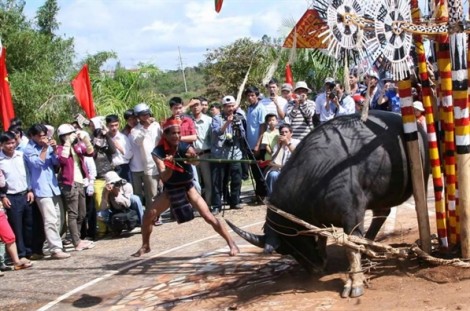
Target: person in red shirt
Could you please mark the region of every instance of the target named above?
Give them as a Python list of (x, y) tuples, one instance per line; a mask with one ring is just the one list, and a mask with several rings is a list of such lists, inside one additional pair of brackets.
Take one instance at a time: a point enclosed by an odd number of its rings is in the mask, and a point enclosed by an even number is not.
[[(170, 109), (173, 115), (164, 121), (175, 120), (180, 122), (181, 141), (189, 144), (192, 146), (197, 139), (197, 133), (195, 125), (193, 120), (190, 116), (183, 114), (186, 107), (183, 106), (183, 102), (182, 98), (178, 97), (172, 97), (169, 102)], [(193, 171), (194, 177), (194, 184), (198, 192), (201, 193), (201, 187), (198, 179), (197, 170), (195, 166), (191, 165)], [(194, 99), (191, 99), (188, 106), (190, 106)]]
[(165, 122), (173, 119), (180, 120), (181, 136), (181, 141), (191, 144), (197, 140), (197, 134), (194, 122), (189, 116), (183, 114), (184, 107), (183, 106), (183, 102), (182, 98), (178, 97), (172, 97), (169, 102), (170, 109), (172, 113), (172, 116), (168, 118)]

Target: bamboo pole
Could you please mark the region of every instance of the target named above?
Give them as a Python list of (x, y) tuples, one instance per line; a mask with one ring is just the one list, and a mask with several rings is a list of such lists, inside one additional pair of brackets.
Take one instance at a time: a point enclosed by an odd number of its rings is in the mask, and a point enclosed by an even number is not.
[[(440, 247), (444, 249), (448, 248), (448, 242), (446, 220), (445, 200), (443, 198), (443, 183), (439, 153), (438, 144), (434, 122), (432, 99), (433, 94), (431, 89), (426, 57), (423, 43), (423, 39), (421, 35), (414, 35), (415, 48), (417, 53), (419, 74), (422, 85), (422, 99), (425, 110), (428, 138), (429, 153), (432, 172), (435, 202), (436, 222), (438, 238)], [(410, 6), (411, 6), (413, 22), (418, 23), (421, 19), (421, 13), (419, 9), (418, 0), (411, 0)]]
[(413, 101), (411, 93), (411, 81), (409, 77), (406, 79), (398, 82), (401, 108), (406, 144), (410, 162), (411, 176), (413, 188), (413, 194), (415, 201), (415, 206), (417, 214), (420, 239), (424, 251), (430, 254), (431, 248), (430, 226), (428, 213), (425, 187), (424, 182), (423, 168), (419, 148), (417, 124), (412, 103)]
[(219, 163), (238, 163), (255, 164), (259, 164), (259, 162), (255, 160), (242, 159), (238, 160), (230, 159), (218, 159), (208, 158), (204, 159), (196, 158), (175, 158), (173, 159), (177, 162), (200, 162)]

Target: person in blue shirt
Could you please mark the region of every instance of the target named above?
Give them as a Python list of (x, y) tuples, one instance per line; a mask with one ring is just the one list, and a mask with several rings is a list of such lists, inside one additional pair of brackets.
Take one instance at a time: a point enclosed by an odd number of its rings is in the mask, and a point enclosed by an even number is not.
[[(244, 117), (235, 111), (236, 102), (234, 96), (225, 96), (223, 99), (223, 113), (214, 117), (211, 126), (212, 139), (211, 154), (212, 158), (238, 160), (242, 159), (242, 150), (241, 146), (244, 142), (245, 130), (243, 126)], [(211, 202), (212, 212), (217, 215), (222, 209), (222, 195), (228, 203), (231, 209), (241, 209), (240, 200), (240, 195), (242, 183), (242, 168), (241, 163), (211, 163), (211, 167), (213, 187)], [(227, 186), (230, 181), (230, 187)]]
[(41, 124), (33, 124), (29, 130), (30, 140), (24, 150), (25, 161), (30, 173), (30, 184), (43, 219), (45, 233), (48, 244), (49, 250), (53, 259), (62, 259), (69, 258), (71, 255), (64, 252), (60, 232), (62, 207), (61, 194), (55, 172), (55, 169), (59, 164), (58, 158), (56, 154), (57, 144), (55, 140), (47, 136), (47, 129), (45, 125)]
[[(179, 223), (188, 221), (192, 219), (191, 215), (186, 214), (188, 211), (192, 214), (191, 206), (198, 211), (205, 221), (213, 227), (215, 231), (225, 239), (230, 249), (229, 253), (230, 257), (235, 255), (240, 251), (225, 227), (210, 211), (206, 203), (199, 193), (195, 189), (193, 181), (193, 171), (190, 163), (182, 162), (174, 162), (175, 158), (197, 157), (196, 152), (190, 144), (181, 141), (181, 132), (180, 121), (176, 119), (168, 119), (163, 126), (163, 136), (161, 141), (157, 147), (151, 152), (164, 185), (164, 191), (160, 193), (149, 207), (145, 211), (142, 229), (142, 246), (131, 256), (139, 257), (146, 253), (150, 252), (150, 238), (153, 228), (153, 220), (160, 216), (163, 212), (171, 206), (172, 212), (176, 219)], [(182, 217), (187, 215), (187, 219)]]
[[(266, 111), (264, 105), (259, 102), (258, 96), (260, 95), (258, 88), (252, 86), (245, 89), (244, 93), (249, 104), (247, 109), (246, 120), (247, 120), (246, 131), (247, 150), (249, 157), (258, 160), (264, 159), (264, 154), (260, 154), (260, 147), (263, 134), (266, 129), (265, 121)], [(262, 201), (267, 193), (267, 189), (263, 174), (257, 164), (251, 164), (251, 170), (256, 184), (255, 188), (255, 192), (258, 201)]]

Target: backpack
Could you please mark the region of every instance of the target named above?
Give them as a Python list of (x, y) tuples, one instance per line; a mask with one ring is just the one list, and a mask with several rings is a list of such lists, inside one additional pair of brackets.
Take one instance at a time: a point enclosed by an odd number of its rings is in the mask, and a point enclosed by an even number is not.
[(111, 230), (115, 233), (121, 233), (124, 229), (129, 231), (135, 228), (139, 222), (137, 213), (133, 210), (129, 209), (120, 210), (113, 213), (109, 221), (109, 226)]

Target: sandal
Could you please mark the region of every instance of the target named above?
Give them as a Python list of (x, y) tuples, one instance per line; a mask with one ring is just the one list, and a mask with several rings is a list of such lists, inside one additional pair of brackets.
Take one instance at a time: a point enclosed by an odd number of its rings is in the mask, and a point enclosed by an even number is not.
[(20, 258), (20, 263), (23, 264), (31, 264), (32, 262), (26, 258), (22, 257), (24, 258)]
[(27, 263), (23, 263), (19, 262), (21, 263), (17, 265), (15, 263), (14, 268), (15, 271), (18, 270), (26, 269), (31, 267), (34, 265), (31, 262)]

